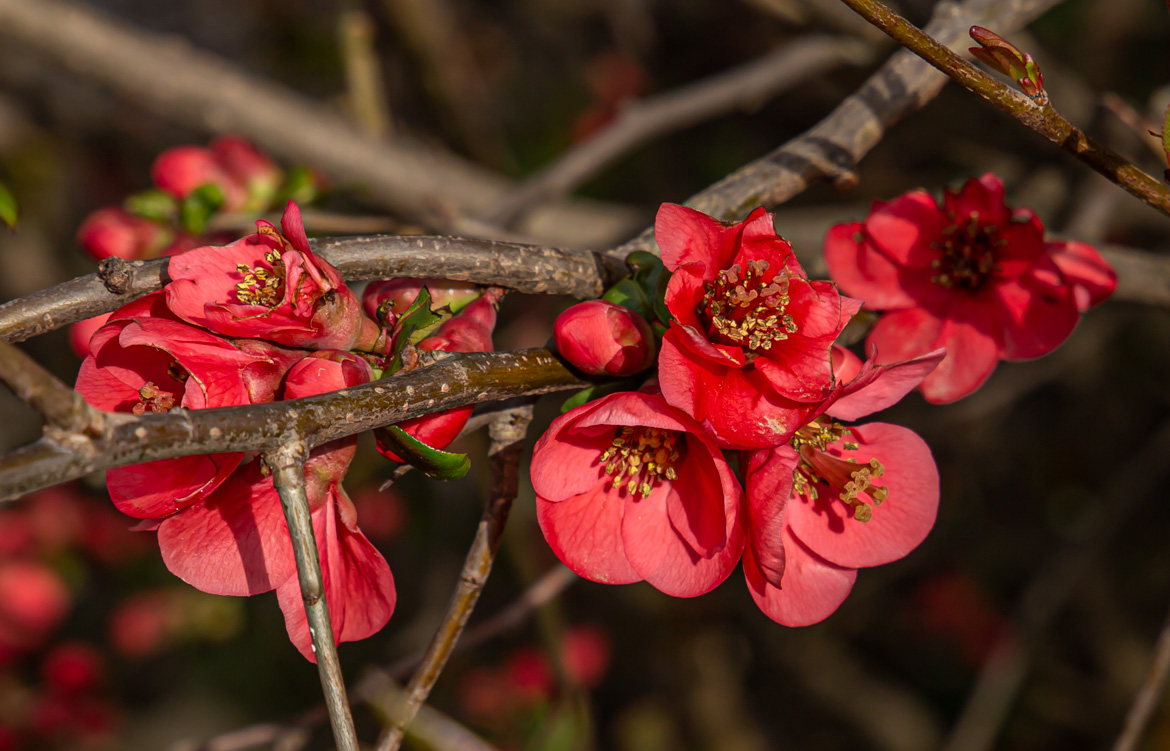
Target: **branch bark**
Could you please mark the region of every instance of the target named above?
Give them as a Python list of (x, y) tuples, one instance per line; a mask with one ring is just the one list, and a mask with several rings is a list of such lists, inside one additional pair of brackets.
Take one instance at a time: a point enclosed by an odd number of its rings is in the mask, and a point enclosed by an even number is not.
[(545, 348), (514, 352), (451, 354), (429, 366), (353, 388), (295, 400), (216, 409), (182, 410), (138, 417), (123, 413), (101, 413), (105, 421), (97, 435), (69, 434), (67, 442), (46, 438), (0, 457), (0, 501), (11, 500), (27, 493), (105, 469), (178, 456), (239, 451), (271, 451), (299, 436), (309, 449), (338, 438), (460, 405), (580, 388), (588, 385)]
[(306, 488), (305, 467), (308, 450), (302, 441), (294, 440), (264, 455), (264, 461), (273, 474), (274, 485), (280, 498), (292, 542), (298, 578), (309, 625), (313, 648), (334, 738), (339, 751), (360, 751), (347, 698), (325, 594), (322, 574)]
[[(475, 239), (441, 236), (379, 235), (315, 239), (310, 243), (321, 256), (338, 268), (347, 280), (391, 278), (401, 276), (432, 277), (502, 286), (521, 292), (537, 294), (563, 294), (581, 298), (597, 298), (607, 286), (629, 272), (621, 260), (588, 252)], [(133, 299), (158, 290), (169, 280), (166, 274), (168, 259), (130, 262), (107, 258), (98, 273), (78, 278), (0, 306), (0, 340), (21, 341), (74, 322), (110, 312)]]
[(498, 421), (491, 426), (492, 447), (489, 451), (491, 466), (491, 487), (488, 501), (450, 602), (420, 666), (406, 688), (402, 703), (393, 714), (392, 723), (376, 744), (376, 751), (397, 751), (409, 726), (420, 708), (425, 702), (459, 639), (490, 573), (513, 500), (517, 496), (519, 464), (523, 454), (524, 441), (532, 413), (530, 407), (526, 414), (516, 419)]
[[(813, 128), (686, 200), (686, 205), (727, 221), (741, 219), (757, 206), (775, 206), (802, 192), (814, 181), (825, 178), (837, 181), (843, 188), (856, 181), (856, 163), (876, 145), (890, 127), (931, 100), (941, 89), (947, 78), (909, 51), (903, 50), (891, 57), (862, 87)], [(1003, 34), (1025, 25), (1061, 0), (968, 0), (960, 4), (941, 1), (925, 31), (941, 43), (953, 47), (962, 45), (970, 25), (992, 25)], [(633, 239), (610, 250), (609, 254), (623, 258), (634, 250), (655, 250), (652, 227)]]
[(1170, 188), (1131, 163), (1115, 151), (1091, 138), (1061, 115), (1048, 103), (1040, 104), (966, 62), (951, 50), (917, 28), (878, 0), (841, 0), (868, 21), (936, 68), (949, 76), (964, 88), (981, 97), (1025, 126), (1077, 158), (1131, 194), (1164, 214), (1170, 216)]

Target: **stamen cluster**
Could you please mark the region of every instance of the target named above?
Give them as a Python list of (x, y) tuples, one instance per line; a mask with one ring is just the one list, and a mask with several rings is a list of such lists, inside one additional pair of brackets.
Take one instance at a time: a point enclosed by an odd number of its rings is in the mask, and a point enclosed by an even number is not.
[(601, 454), (599, 462), (603, 463), (606, 474), (613, 476), (612, 486), (615, 490), (623, 487), (632, 495), (639, 494), (644, 498), (649, 496), (653, 490), (662, 480), (672, 481), (678, 478), (674, 464), (680, 457), (678, 432), (653, 428), (624, 426), (616, 431), (610, 447)]

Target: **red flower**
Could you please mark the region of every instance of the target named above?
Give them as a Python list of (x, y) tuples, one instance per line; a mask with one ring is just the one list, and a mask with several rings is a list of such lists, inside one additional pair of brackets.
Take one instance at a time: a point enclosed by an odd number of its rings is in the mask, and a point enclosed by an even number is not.
[(268, 208), (280, 187), (283, 177), (283, 171), (271, 159), (243, 137), (231, 135), (224, 135), (212, 141), (209, 148), (219, 166), (238, 184), (244, 187), (246, 199), (240, 207), (241, 211), (261, 211)]
[[(213, 334), (173, 320), (163, 304), (162, 293), (154, 293), (129, 304), (112, 314), (110, 322), (96, 332), (91, 341), (93, 353), (83, 361), (75, 387), (93, 407), (113, 412), (160, 413), (178, 407), (194, 409), (249, 404), (271, 400), (287, 368), (305, 353), (289, 352), (262, 342), (241, 342), (239, 346)], [(228, 477), (244, 455), (235, 453), (168, 459), (107, 471), (107, 484), (112, 499), (121, 512), (137, 518), (161, 517), (206, 496)]]
[[(214, 594), (244, 596), (276, 590), (292, 642), (310, 662), (315, 660), (286, 522), (271, 476), (255, 461), (239, 470), (212, 495), (157, 522), (160, 550), (169, 570), (198, 589)], [(307, 489), (335, 642), (367, 638), (386, 624), (396, 600), (392, 575), (384, 559), (358, 528), (355, 508), (340, 483), (356, 450), (356, 437), (347, 437), (312, 450), (305, 467)], [(319, 352), (301, 361), (288, 373), (285, 398), (297, 398), (366, 383), (373, 373), (363, 359), (346, 352)]]
[(666, 294), (666, 303), (674, 319), (664, 338), (659, 361), (659, 378), (665, 399), (703, 424), (723, 447), (756, 448), (775, 446), (806, 422), (805, 414), (825, 398), (832, 382), (830, 347), (861, 303), (839, 295), (832, 282), (809, 282), (787, 242), (775, 234), (772, 216), (759, 208), (740, 224), (725, 225), (699, 212), (671, 204), (661, 206), (654, 228), (665, 266), (673, 272)]
[[(465, 352), (490, 352), (493, 348), (492, 335), (497, 319), (497, 308), (503, 293), (499, 288), (489, 288), (481, 295), (461, 309), (460, 313), (446, 321), (432, 334), (419, 343), (418, 349), (425, 351)], [(435, 448), (444, 448), (454, 441), (469, 419), (474, 409), (472, 404), (410, 419), (396, 425), (413, 437)], [(380, 453), (391, 461), (402, 462), (401, 458), (385, 444), (380, 429), (375, 431)]]
[(968, 181), (959, 192), (945, 191), (942, 207), (925, 191), (910, 192), (887, 203), (876, 202), (865, 222), (834, 226), (826, 237), (825, 256), (833, 277), (848, 294), (862, 298), (871, 309), (889, 311), (870, 332), (868, 342), (886, 362), (907, 359), (945, 345), (948, 355), (938, 369), (921, 384), (928, 402), (947, 403), (972, 393), (990, 375), (998, 360), (1026, 360), (1051, 352), (1071, 333), (1083, 309), (1110, 294), (1114, 283), (1111, 269), (1092, 248), (1084, 244), (1045, 243), (1043, 225), (1029, 209), (1012, 210), (1004, 203), (1002, 183), (992, 174)]
[(99, 209), (87, 216), (77, 231), (77, 241), (92, 258), (99, 261), (114, 256), (130, 261), (153, 258), (163, 254), (164, 250), (173, 239), (174, 233), (163, 224), (128, 213), (120, 207), (112, 206)]
[(531, 475), (537, 498), (538, 520), (548, 542), (560, 559), (579, 575), (594, 581), (619, 584), (644, 580), (669, 595), (688, 597), (708, 592), (726, 578), (740, 557), (744, 542), (739, 513), (742, 490), (718, 448), (695, 421), (656, 394), (626, 392), (614, 394), (578, 407), (556, 419), (534, 448)]
[(554, 340), (558, 352), (573, 365), (587, 373), (596, 375), (629, 376), (648, 368), (653, 362), (656, 349), (652, 330), (644, 318), (633, 310), (602, 300), (591, 300), (574, 305), (559, 315), (554, 324)]
[(289, 346), (316, 349), (371, 349), (381, 333), (377, 324), (363, 315), (357, 298), (346, 285), (337, 270), (311, 252), (296, 203), (289, 203), (282, 220), (283, 235), (268, 221), (257, 221), (257, 233), (222, 247), (207, 246), (172, 256), (168, 269), (172, 281), (165, 289), (168, 307), (181, 318), (222, 335), (265, 339)]
[(219, 189), (224, 199), (223, 209), (227, 211), (241, 210), (247, 204), (247, 193), (241, 181), (227, 171), (210, 149), (192, 145), (184, 145), (167, 149), (156, 157), (151, 169), (151, 176), (156, 186), (181, 200), (205, 185), (212, 185)]
[(880, 565), (903, 557), (923, 540), (934, 522), (939, 496), (937, 470), (927, 445), (908, 428), (881, 423), (845, 427), (831, 417), (854, 419), (888, 406), (917, 385), (940, 362), (944, 353), (937, 351), (915, 360), (879, 367), (854, 361), (841, 363), (840, 370), (858, 374), (834, 392), (836, 400), (825, 405), (827, 413), (804, 426), (783, 446), (746, 454), (748, 544), (744, 554), (744, 571), (752, 596), (767, 615), (783, 625), (798, 626), (818, 622), (834, 612), (850, 591), (858, 568)]
[(408, 278), (404, 277), (372, 282), (366, 286), (362, 296), (363, 309), (370, 318), (378, 320), (379, 308), (386, 306), (386, 312), (395, 314), (388, 319), (388, 325), (392, 326), (399, 316), (405, 312), (415, 300), (423, 287), (427, 288), (430, 295), (432, 309), (447, 307), (454, 312), (458, 312), (468, 304), (480, 296), (482, 290), (474, 283), (427, 278)]

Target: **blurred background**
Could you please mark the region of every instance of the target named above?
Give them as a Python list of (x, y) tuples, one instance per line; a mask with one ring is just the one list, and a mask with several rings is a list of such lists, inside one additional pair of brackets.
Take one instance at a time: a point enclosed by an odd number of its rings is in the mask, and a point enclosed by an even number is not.
[[(756, 750), (1100, 749), (1111, 745), (1148, 666), (1170, 602), (1166, 484), (1170, 461), (1170, 320), (1165, 309), (1113, 301), (1087, 314), (1066, 345), (1036, 363), (1002, 364), (981, 391), (951, 406), (928, 406), (915, 394), (880, 418), (917, 430), (934, 450), (944, 486), (938, 524), (922, 547), (895, 564), (861, 572), (851, 598), (823, 624), (798, 630), (777, 626), (756, 609), (737, 570), (718, 590), (694, 600), (671, 599), (646, 585), (609, 587), (564, 576), (535, 523), (531, 488), (525, 484), (513, 510), (500, 559), (470, 624), (477, 643), (455, 656), (431, 696), (430, 735), (407, 740), (417, 748), (471, 748), (443, 738), (457, 722), (499, 749)], [(132, 37), (207, 56), (364, 138), (422, 153), (472, 171), (465, 204), (395, 211), (386, 191), (287, 139), (247, 133), (311, 199), (310, 235), (449, 230), (603, 249), (639, 233), (662, 201), (678, 202), (816, 124), (893, 52), (889, 43), (829, 0), (271, 0), (72, 0)], [(273, 595), (237, 600), (198, 593), (165, 571), (152, 534), (134, 532), (107, 500), (100, 477), (36, 494), (0, 511), (0, 749), (329, 749), (317, 673), (289, 644)], [(0, 178), (22, 203), (20, 227), (0, 234), (0, 301), (11, 300), (96, 269), (77, 237), (86, 216), (152, 187), (151, 162), (165, 149), (239, 131), (238, 111), (193, 116), (180, 97), (111, 82), (105, 73), (25, 28), (0, 23)], [(1004, 179), (1012, 205), (1033, 207), (1053, 234), (1161, 253), (1170, 237), (1167, 220), (968, 94), (949, 85), (936, 100), (892, 129), (859, 167), (860, 185), (846, 193), (818, 184), (777, 210), (777, 226), (814, 274), (828, 226), (862, 217), (871, 201), (920, 187), (936, 191), (991, 170)], [(487, 482), (483, 435), (456, 445), (474, 457), (470, 475), (445, 485), (411, 474), (379, 493), (391, 469), (365, 442), (347, 480), (365, 532), (387, 556), (400, 593), (396, 613), (381, 634), (340, 648), (346, 676), (372, 696), (390, 675), (404, 681), (442, 614), (477, 523)], [(1153, 138), (1170, 95), (1170, 13), (1153, 0), (1068, 0), (1010, 39), (1039, 60), (1052, 101), (1066, 116), (1156, 175), (1165, 167)], [(777, 90), (654, 134), (569, 190), (576, 210), (544, 224), (500, 203), (508, 189), (618, 123), (633, 108), (816, 35), (848, 52)], [(544, 345), (567, 299), (515, 297), (505, 301), (495, 341), (499, 350)], [(5, 391), (0, 394), (0, 449), (9, 450), (39, 437), (40, 419)], [(79, 364), (63, 328), (22, 345), (70, 384)], [(229, 239), (248, 231), (256, 211), (216, 212), (203, 236)], [(1170, 749), (1170, 704), (1163, 698), (1141, 749)], [(357, 702), (359, 736), (374, 739), (380, 716)], [(929, 0), (904, 0), (898, 9), (920, 24), (933, 12)], [(504, 618), (524, 595), (557, 593), (548, 603)], [(533, 441), (561, 403), (551, 397), (539, 406)]]

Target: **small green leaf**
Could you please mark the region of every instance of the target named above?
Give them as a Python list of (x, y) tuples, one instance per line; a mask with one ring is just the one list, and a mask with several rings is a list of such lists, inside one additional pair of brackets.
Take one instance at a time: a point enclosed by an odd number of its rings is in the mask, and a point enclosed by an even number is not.
[(303, 205), (314, 201), (318, 196), (320, 191), (312, 171), (302, 166), (298, 166), (289, 170), (284, 181), (278, 190), (272, 204), (274, 206), (279, 207), (291, 200)]
[(160, 221), (169, 222), (174, 219), (179, 209), (178, 201), (169, 193), (156, 189), (150, 189), (128, 196), (124, 202), (125, 209), (131, 213), (149, 219)]
[(665, 298), (667, 289), (672, 273), (664, 268), (658, 276), (653, 299), (653, 309), (655, 317), (663, 324), (668, 326), (673, 317), (666, 305)]
[(650, 300), (643, 289), (631, 277), (625, 277), (609, 288), (602, 296), (603, 300), (628, 308), (649, 321), (653, 316)]
[(208, 221), (224, 205), (224, 196), (219, 187), (212, 184), (205, 184), (196, 189), (182, 200), (179, 209), (179, 219), (181, 227), (186, 231), (195, 235), (200, 235), (205, 231)]
[(0, 221), (9, 228), (15, 228), (18, 222), (19, 216), (19, 208), (15, 197), (3, 183), (0, 183)]
[(582, 405), (592, 400), (596, 386), (589, 386), (577, 392), (567, 399), (562, 405), (560, 410), (562, 414)]
[(439, 450), (411, 436), (395, 424), (386, 427), (380, 435), (381, 440), (396, 454), (428, 476), (436, 479), (447, 480), (459, 479), (467, 473), (470, 467), (470, 461), (467, 455)]
[(393, 343), (387, 358), (388, 362), (387, 372), (396, 372), (402, 367), (401, 354), (408, 344), (417, 344), (451, 316), (449, 310), (441, 309), (437, 312), (430, 310), (431, 298), (429, 290), (423, 286), (414, 301), (398, 319), (393, 332)]

